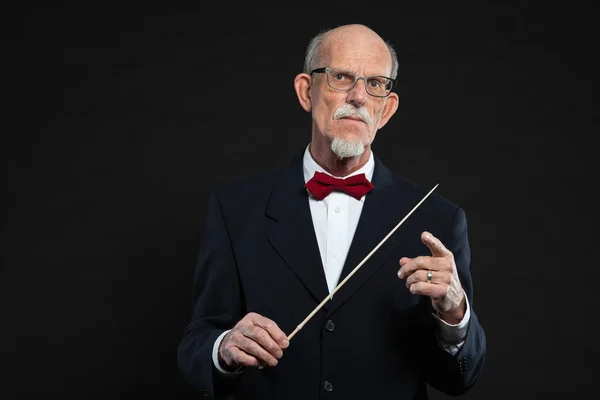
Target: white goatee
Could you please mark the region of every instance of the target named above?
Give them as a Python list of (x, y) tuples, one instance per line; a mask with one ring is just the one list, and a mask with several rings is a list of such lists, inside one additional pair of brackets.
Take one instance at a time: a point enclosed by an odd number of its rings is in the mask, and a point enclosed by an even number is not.
[(331, 143), (331, 149), (333, 153), (337, 155), (340, 159), (360, 156), (364, 153), (365, 149), (364, 144), (360, 141), (352, 141), (338, 138), (334, 138)]

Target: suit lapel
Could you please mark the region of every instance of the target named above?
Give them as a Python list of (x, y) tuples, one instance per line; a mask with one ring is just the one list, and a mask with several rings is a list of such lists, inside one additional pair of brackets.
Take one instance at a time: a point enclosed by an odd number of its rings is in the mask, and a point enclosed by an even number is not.
[(307, 192), (304, 186), (302, 155), (294, 160), (282, 171), (273, 190), (267, 206), (266, 214), (270, 218), (269, 237), (271, 244), (319, 304), (328, 294), (326, 280), (311, 215)]
[[(361, 262), (402, 219), (415, 206), (418, 201), (413, 203), (413, 196), (407, 197), (400, 188), (399, 184), (395, 182), (392, 172), (388, 169), (376, 158), (373, 179), (374, 189), (367, 195), (355, 234), (350, 247), (338, 284)], [(401, 226), (358, 270), (337, 292), (329, 304), (329, 314), (331, 314), (351, 297), (383, 264), (395, 248), (400, 244), (396, 237)]]

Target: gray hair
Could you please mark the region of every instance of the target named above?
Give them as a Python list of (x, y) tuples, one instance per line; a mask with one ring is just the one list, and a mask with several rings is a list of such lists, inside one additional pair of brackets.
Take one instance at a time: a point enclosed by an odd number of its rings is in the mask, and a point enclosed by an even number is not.
[[(333, 29), (327, 29), (320, 32), (314, 37), (311, 40), (307, 48), (304, 64), (304, 73), (310, 74), (311, 70), (318, 68), (317, 63), (320, 53), (322, 44), (327, 33)], [(398, 62), (397, 55), (393, 47), (389, 42), (385, 41), (387, 47), (391, 56), (392, 62), (392, 67), (391, 78), (395, 79), (398, 72)]]

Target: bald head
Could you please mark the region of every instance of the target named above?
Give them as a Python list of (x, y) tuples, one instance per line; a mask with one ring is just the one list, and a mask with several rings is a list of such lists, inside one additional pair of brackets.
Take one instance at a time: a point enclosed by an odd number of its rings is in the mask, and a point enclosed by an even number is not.
[(371, 48), (388, 59), (379, 61), (388, 61), (390, 68), (390, 77), (396, 78), (398, 67), (398, 63), (396, 54), (392, 46), (381, 38), (376, 32), (364, 25), (358, 24), (350, 24), (323, 31), (321, 32), (312, 39), (307, 49), (304, 67), (304, 72), (309, 74), (313, 69), (330, 65), (329, 61), (334, 54), (345, 53), (351, 53), (361, 48)]
[(325, 35), (322, 48), (324, 49), (329, 47), (336, 48), (334, 47), (355, 46), (363, 44), (377, 46), (383, 49), (387, 47), (383, 39), (375, 32), (371, 29), (363, 25), (355, 24), (351, 25), (345, 25), (330, 30)]

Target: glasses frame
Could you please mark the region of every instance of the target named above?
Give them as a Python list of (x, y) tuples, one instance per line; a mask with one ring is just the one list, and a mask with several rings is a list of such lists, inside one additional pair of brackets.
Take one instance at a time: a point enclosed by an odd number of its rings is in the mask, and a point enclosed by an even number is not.
[[(310, 75), (312, 76), (315, 73), (324, 73), (326, 76), (328, 86), (335, 90), (345, 92), (352, 90), (361, 78), (365, 83), (365, 89), (368, 94), (374, 97), (380, 98), (384, 98), (389, 96), (392, 91), (392, 89), (396, 86), (397, 80), (392, 78), (380, 75), (361, 76), (351, 71), (345, 70), (340, 68), (323, 67), (317, 68), (311, 71)], [(353, 85), (347, 89), (342, 89), (336, 88), (331, 85), (329, 81), (329, 72), (332, 70), (339, 70), (354, 75), (356, 78)], [(367, 82), (369, 78), (382, 78), (390, 80), (392, 84), (390, 88), (388, 93), (384, 95), (375, 95), (369, 92)]]

